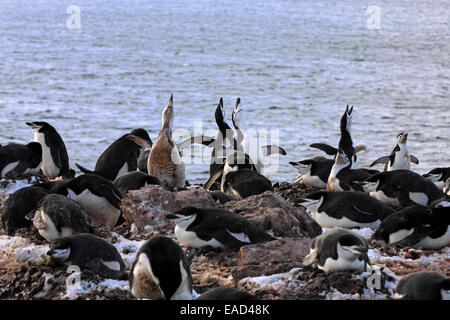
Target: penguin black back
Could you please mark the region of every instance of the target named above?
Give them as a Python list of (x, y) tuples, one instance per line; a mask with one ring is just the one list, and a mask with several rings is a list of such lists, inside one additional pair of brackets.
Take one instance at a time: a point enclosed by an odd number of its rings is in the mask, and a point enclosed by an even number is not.
[(25, 228), (30, 227), (32, 223), (32, 219), (25, 216), (32, 213), (36, 207), (39, 201), (49, 193), (46, 189), (35, 186), (31, 186), (29, 187), (21, 188), (9, 196), (5, 203), (3, 210), (2, 219), (3, 228), (10, 235), (19, 228)]

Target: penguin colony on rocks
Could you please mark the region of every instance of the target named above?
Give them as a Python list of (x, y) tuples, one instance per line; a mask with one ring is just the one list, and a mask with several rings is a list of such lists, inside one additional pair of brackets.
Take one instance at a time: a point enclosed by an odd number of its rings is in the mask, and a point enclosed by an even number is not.
[[(96, 227), (113, 228), (125, 222), (121, 212), (120, 203), (124, 194), (151, 184), (174, 190), (183, 190), (187, 186), (185, 165), (182, 158), (182, 150), (194, 144), (200, 144), (212, 149), (209, 168), (210, 178), (202, 185), (220, 202), (243, 198), (273, 190), (271, 181), (263, 175), (263, 158), (275, 154), (286, 155), (286, 151), (279, 145), (257, 146), (256, 154), (247, 152), (251, 138), (246, 136), (243, 106), (239, 97), (232, 112), (233, 129), (226, 121), (224, 104), (221, 97), (214, 114), (218, 130), (217, 137), (197, 136), (177, 144), (172, 136), (175, 114), (173, 95), (162, 112), (161, 127), (158, 137), (153, 143), (146, 129), (137, 128), (117, 139), (101, 154), (93, 171), (76, 164), (82, 174), (77, 176), (75, 171), (69, 167), (69, 156), (62, 137), (52, 125), (43, 121), (26, 122), (34, 133), (34, 141), (25, 145), (11, 144), (0, 146), (0, 178), (8, 178), (43, 174), (47, 180), (18, 190), (9, 196), (4, 206), (1, 225), (10, 236), (20, 228), (34, 227), (49, 244), (48, 256), (54, 264), (68, 263), (89, 269), (106, 278), (128, 279), (130, 294), (139, 299), (193, 299), (193, 282), (190, 267), (183, 247), (205, 250), (236, 250), (245, 245), (276, 240), (270, 233), (234, 212), (215, 208), (207, 209), (185, 207), (165, 216), (175, 224), (173, 239), (165, 235), (159, 235), (147, 240), (136, 254), (133, 265), (128, 271), (117, 249), (106, 240), (92, 234)], [(295, 201), (295, 206), (302, 206), (321, 227), (328, 229), (311, 241), (310, 253), (301, 261), (305, 267), (317, 268), (327, 273), (339, 271), (362, 272), (371, 264), (368, 255), (370, 241), (381, 241), (388, 245), (436, 250), (450, 245), (450, 207), (442, 204), (450, 198), (450, 167), (436, 168), (421, 176), (411, 170), (411, 163), (418, 165), (419, 161), (407, 148), (407, 132), (398, 133), (397, 143), (390, 155), (381, 157), (373, 162), (370, 167), (384, 163), (384, 171), (357, 167), (357, 154), (367, 149), (364, 144), (355, 145), (351, 131), (354, 107), (347, 107), (340, 120), (340, 138), (337, 148), (324, 143), (311, 143), (311, 147), (321, 150), (332, 158), (318, 157), (288, 162), (298, 170), (298, 176), (292, 181), (316, 190)], [(435, 272), (418, 272), (402, 278), (396, 289), (397, 297), (404, 299), (449, 299), (449, 277)], [(235, 288), (219, 287), (208, 291), (196, 299), (203, 300), (217, 300), (224, 299), (251, 300), (256, 298)], [(374, 232), (369, 240), (351, 230), (355, 228), (371, 228)]]

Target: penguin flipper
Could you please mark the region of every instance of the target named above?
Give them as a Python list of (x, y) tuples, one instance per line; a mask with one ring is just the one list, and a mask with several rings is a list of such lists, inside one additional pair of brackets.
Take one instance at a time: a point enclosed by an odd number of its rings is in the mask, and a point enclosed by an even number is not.
[(338, 151), (338, 149), (327, 144), (321, 143), (314, 143), (309, 145), (311, 146), (309, 147), (315, 148), (321, 150), (327, 154), (330, 155), (336, 155)]
[(89, 170), (82, 166), (77, 163), (75, 163), (75, 166), (81, 171), (86, 174), (97, 174), (93, 171)]
[(278, 153), (282, 155), (286, 155), (287, 154), (285, 150), (281, 147), (277, 145), (268, 145), (261, 147), (263, 151), (263, 155), (265, 156), (269, 156), (269, 155)]
[(204, 185), (204, 189), (208, 190), (212, 185), (219, 177), (222, 173), (223, 171), (224, 165), (221, 165), (216, 171), (207, 181)]
[[(225, 228), (220, 228), (211, 236), (219, 242), (223, 244), (228, 248), (239, 248), (244, 245), (250, 244), (252, 242), (245, 242), (241, 241), (235, 237), (230, 233), (232, 231), (230, 231)], [(247, 233), (244, 235), (248, 237)]]
[(381, 157), (373, 162), (370, 166), (371, 167), (378, 164), (386, 164), (390, 161), (390, 157), (388, 156), (383, 156), (385, 157)]
[(97, 186), (97, 190), (99, 191), (101, 197), (103, 197), (107, 199), (111, 204), (112, 205), (118, 209), (120, 209), (120, 205), (122, 196), (119, 190), (118, 190), (114, 188), (112, 190), (111, 186), (110, 186), (102, 184)]
[(85, 262), (85, 267), (93, 271), (99, 275), (106, 278), (121, 279), (125, 278), (124, 277), (124, 272), (126, 275), (126, 271), (116, 270), (111, 269), (108, 267), (106, 265), (100, 258), (96, 257), (92, 257)]
[(419, 164), (419, 162), (418, 158), (413, 155), (410, 155), (410, 162), (415, 164)]
[(183, 142), (177, 144), (178, 151), (188, 147), (193, 144), (201, 144), (209, 147), (213, 147), (215, 140), (214, 138), (202, 135), (200, 136), (198, 136), (192, 137), (183, 141)]

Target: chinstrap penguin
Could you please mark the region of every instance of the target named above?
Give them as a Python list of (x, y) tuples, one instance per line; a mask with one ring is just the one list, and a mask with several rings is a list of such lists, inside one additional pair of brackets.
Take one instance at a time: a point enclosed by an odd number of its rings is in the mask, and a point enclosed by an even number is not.
[(358, 234), (344, 229), (333, 229), (313, 239), (311, 246), (310, 252), (303, 260), (303, 265), (316, 267), (326, 272), (343, 271), (353, 271), (353, 270), (362, 272), (370, 262), (368, 258), (368, 241)]
[(334, 160), (323, 157), (315, 157), (311, 159), (307, 159), (296, 162), (288, 162), (298, 170), (299, 175), (292, 182), (302, 182), (306, 186), (310, 188), (321, 189), (325, 189), (327, 184), (328, 178), (334, 163)]
[(15, 177), (26, 174), (37, 174), (40, 170), (42, 159), (42, 148), (39, 142), (32, 142), (25, 145), (19, 144), (8, 144), (4, 146), (0, 146), (0, 178), (4, 178)]
[(450, 300), (450, 278), (443, 274), (436, 272), (422, 271), (409, 274), (401, 278), (395, 290), (396, 294), (396, 298), (406, 300)]
[(418, 205), (414, 205), (397, 211), (386, 218), (381, 224), (372, 236), (372, 239), (382, 241), (387, 244), (391, 244), (400, 247), (410, 247), (428, 249), (440, 249), (450, 244), (450, 207), (441, 207), (431, 208)]
[(187, 262), (185, 254), (182, 248), (175, 242), (169, 238), (164, 236), (157, 236), (147, 241), (142, 247), (137, 254), (129, 274), (129, 282), (130, 290), (133, 296), (139, 299), (166, 300), (188, 300), (192, 299), (192, 278), (190, 268)]
[(415, 204), (419, 204), (425, 206), (429, 205), (432, 206), (447, 198), (447, 197), (433, 182), (410, 170), (395, 170), (391, 171), (386, 171), (375, 174), (370, 177), (362, 184), (365, 191), (370, 193), (371, 196), (385, 203), (394, 207), (404, 207)]
[(349, 228), (362, 228), (367, 227), (376, 229), (384, 219), (394, 212), (392, 208), (362, 192), (344, 192), (318, 191), (305, 195), (303, 199), (297, 200), (296, 203), (308, 209), (311, 215), (316, 222), (323, 227), (328, 228), (336, 227)]
[(165, 216), (169, 219), (173, 219), (176, 224), (175, 231), (175, 235), (180, 243), (185, 247), (200, 248), (208, 247), (225, 249), (228, 248), (237, 249), (244, 245), (266, 241), (274, 240), (273, 237), (252, 222), (233, 212), (221, 209), (204, 209), (192, 207), (186, 207), (176, 212)]
[(340, 148), (344, 153), (345, 153), (351, 164), (351, 168), (356, 168), (357, 154), (358, 153), (367, 149), (367, 147), (363, 144), (355, 146), (353, 141), (351, 131), (352, 117), (353, 105), (349, 110), (349, 105), (347, 105), (346, 110), (342, 116), (340, 120), (340, 139), (338, 143), (338, 147), (336, 148), (324, 143), (314, 143), (309, 146), (315, 148), (316, 148), (324, 152), (329, 155), (337, 155)]
[(401, 170), (410, 170), (410, 162), (417, 164), (419, 163), (418, 159), (414, 156), (409, 154), (407, 144), (407, 137), (408, 133), (402, 133), (397, 134), (397, 143), (395, 147), (389, 156), (382, 157), (374, 161), (370, 166), (371, 167), (377, 164), (385, 164), (384, 171)]
[(92, 234), (84, 233), (74, 235), (60, 238), (53, 240), (50, 244), (50, 249), (47, 253), (55, 264), (61, 264), (67, 262), (78, 267), (90, 269), (100, 276), (107, 278), (127, 280), (128, 276), (125, 264), (116, 248), (106, 240)]
[(438, 167), (440, 168), (435, 168), (431, 170), (426, 174), (422, 176), (434, 182), (439, 189), (443, 190), (446, 182), (450, 177), (450, 167)]
[(80, 204), (95, 224), (103, 225), (111, 229), (115, 226), (124, 222), (121, 212), (120, 205), (122, 197), (121, 193), (110, 180), (94, 174), (84, 174), (77, 177), (57, 185), (52, 188), (53, 192), (68, 196)]
[(131, 190), (138, 190), (143, 187), (149, 185), (159, 185), (161, 184), (158, 178), (150, 176), (146, 173), (138, 171), (133, 171), (135, 172), (130, 172), (119, 177), (114, 181), (114, 184), (120, 192), (124, 195)]
[(49, 178), (55, 178), (61, 176), (64, 178), (70, 178), (74, 177), (73, 171), (70, 170), (69, 163), (69, 159), (64, 141), (54, 127), (49, 124), (50, 123), (39, 121), (25, 123), (34, 131), (34, 141), (40, 143), (42, 150), (42, 161), (41, 168), (44, 174)]
[(57, 194), (49, 194), (40, 200), (33, 219), (33, 224), (36, 228), (41, 236), (49, 242), (55, 239), (68, 236), (77, 233), (88, 233), (92, 231), (92, 228), (89, 224), (86, 213), (78, 203), (64, 196)]
[(29, 187), (25, 187), (18, 190), (9, 196), (4, 205), (2, 216), (2, 223), (3, 227), (7, 233), (9, 235), (13, 234), (17, 229), (30, 227), (32, 223), (32, 216), (39, 201), (49, 193), (46, 189), (35, 186), (31, 186)]
[(212, 175), (204, 185), (204, 188), (208, 190), (215, 181), (221, 176), (221, 191), (239, 198), (244, 198), (262, 193), (266, 191), (273, 191), (272, 183), (264, 176), (259, 173), (258, 172), (250, 157), (242, 152), (235, 152), (227, 157), (224, 164)]
[[(94, 171), (91, 171), (78, 164), (75, 165), (84, 173), (97, 174), (112, 181), (125, 174), (131, 172), (136, 171), (138, 167), (138, 161), (143, 155), (146, 145), (151, 147), (152, 142), (146, 130), (141, 128), (132, 130), (130, 134), (125, 134), (111, 144), (102, 154), (97, 161)], [(140, 144), (136, 141), (132, 140), (130, 136), (138, 137), (144, 140), (146, 144), (144, 145)]]
[(335, 161), (329, 175), (327, 183), (327, 190), (332, 191), (364, 191), (360, 183), (365, 180), (371, 176), (371, 174), (365, 170), (359, 169), (351, 169), (352, 164), (345, 152), (343, 152), (340, 148), (336, 156)]

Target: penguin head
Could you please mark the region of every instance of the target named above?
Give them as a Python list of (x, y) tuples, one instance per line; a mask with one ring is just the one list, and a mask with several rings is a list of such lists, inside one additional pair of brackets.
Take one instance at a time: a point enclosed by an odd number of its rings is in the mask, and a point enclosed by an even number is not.
[(346, 110), (341, 118), (340, 125), (341, 131), (346, 130), (350, 133), (351, 131), (352, 116), (353, 106), (349, 109), (349, 105), (347, 105), (346, 108)]
[(51, 258), (52, 261), (60, 264), (65, 262), (69, 258), (71, 250), (70, 247), (70, 241), (66, 238), (60, 238), (53, 240), (50, 244), (50, 249), (47, 253)]
[(153, 143), (148, 133), (145, 129), (141, 128), (138, 128), (131, 131), (130, 134), (141, 138), (145, 140), (151, 145), (153, 144)]
[(387, 244), (389, 241), (390, 231), (387, 230), (385, 224), (381, 223), (377, 230), (372, 234), (371, 239), (374, 240), (381, 241)]
[(198, 209), (194, 207), (185, 207), (171, 214), (166, 215), (166, 218), (173, 220), (180, 227), (186, 228), (196, 219), (198, 211)]
[(52, 129), (54, 128), (49, 124), (47, 122), (39, 121), (36, 121), (32, 122), (26, 122), (26, 123), (33, 131), (43, 133), (50, 132), (51, 128)]
[(289, 162), (289, 164), (293, 166), (297, 169), (300, 174), (306, 174), (310, 169), (313, 163), (313, 160), (311, 159), (306, 159), (308, 160), (303, 160), (296, 162)]
[(162, 116), (162, 126), (161, 131), (167, 131), (171, 135), (173, 123), (174, 116), (173, 107), (173, 96), (172, 94), (166, 106), (163, 111)]
[(397, 143), (400, 144), (404, 144), (408, 141), (407, 140), (408, 133), (402, 132), (397, 135)]
[(241, 106), (241, 102), (240, 97), (238, 97), (236, 103), (236, 104), (233, 110), (232, 116), (232, 120), (233, 124), (236, 129), (243, 129), (244, 127), (244, 110)]
[(318, 192), (313, 192), (308, 194), (303, 198), (296, 201), (296, 205), (297, 204), (311, 211), (317, 211), (322, 204), (325, 198), (325, 192), (321, 191), (316, 191)]

